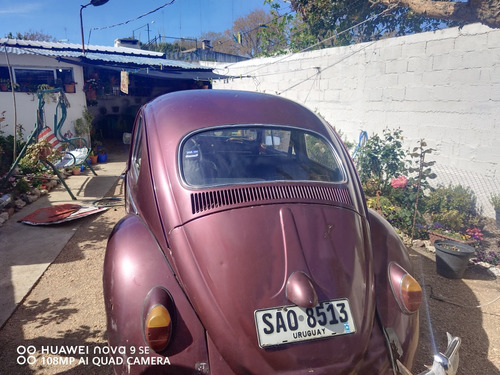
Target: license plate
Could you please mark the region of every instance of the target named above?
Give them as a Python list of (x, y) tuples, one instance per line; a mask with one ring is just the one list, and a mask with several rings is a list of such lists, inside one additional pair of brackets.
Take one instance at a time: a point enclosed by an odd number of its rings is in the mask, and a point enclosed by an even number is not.
[(339, 299), (319, 303), (317, 306), (310, 308), (305, 308), (294, 305), (281, 307), (256, 310), (254, 314), (259, 342), (260, 347), (266, 347), (298, 342), (326, 338), (328, 337), (355, 333), (355, 328), (348, 299)]

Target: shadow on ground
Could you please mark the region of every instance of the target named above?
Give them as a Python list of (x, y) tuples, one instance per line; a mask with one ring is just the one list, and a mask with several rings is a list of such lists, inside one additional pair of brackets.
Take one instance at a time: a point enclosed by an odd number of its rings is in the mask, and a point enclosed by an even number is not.
[[(443, 352), (447, 346), (446, 331), (462, 339), (462, 346), (460, 352), (460, 362), (458, 374), (466, 375), (475, 374), (487, 374), (491, 375), (500, 374), (499, 368), (488, 359), (495, 343), (491, 341), (493, 337), (498, 340), (500, 330), (498, 318), (490, 319), (497, 313), (485, 312), (481, 305), (494, 298), (494, 290), (500, 291), (498, 281), (484, 268), (476, 265), (468, 267), (462, 279), (448, 279), (437, 274), (434, 254), (430, 253), (425, 250), (411, 250), (410, 255), (414, 268), (414, 273), (424, 290), (425, 300), (420, 312), (420, 339), (416, 358), (413, 368), (414, 372), (418, 373), (424, 370), (426, 365), (430, 365), (435, 352)], [(497, 324), (493, 323), (497, 319)]]
[[(102, 292), (102, 267), (107, 239), (117, 221), (124, 215), (123, 200), (120, 207), (111, 207), (103, 213), (83, 218), (79, 228), (62, 251), (0, 331), (0, 374), (24, 374), (28, 375), (49, 374), (111, 374), (106, 336), (106, 325)], [(123, 197), (123, 181), (119, 179), (106, 196)]]

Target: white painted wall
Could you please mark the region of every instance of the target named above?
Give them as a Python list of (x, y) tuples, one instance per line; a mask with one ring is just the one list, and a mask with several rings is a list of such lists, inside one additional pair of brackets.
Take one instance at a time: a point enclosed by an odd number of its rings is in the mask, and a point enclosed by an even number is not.
[[(74, 135), (74, 123), (76, 119), (82, 117), (82, 112), (86, 105), (86, 101), (85, 94), (83, 90), (84, 81), (82, 68), (78, 66), (60, 62), (55, 59), (42, 56), (27, 54), (16, 55), (14, 54), (9, 54), (9, 62), (12, 67), (23, 68), (73, 68), (74, 79), (77, 84), (75, 93), (67, 93), (66, 97), (70, 104), (67, 110), (67, 118), (64, 123), (62, 132), (63, 134), (69, 129)], [(23, 126), (25, 139), (30, 135), (33, 130), (36, 122), (36, 113), (38, 106), (38, 99), (36, 94), (30, 94), (22, 92), (15, 92), (15, 99), (17, 111), (17, 123)], [(2, 122), (2, 130), (6, 136), (14, 134), (14, 100), (11, 92), (0, 92), (0, 113), (4, 111), (5, 121)], [(47, 100), (45, 106), (45, 114), (46, 124), (52, 128), (54, 127), (53, 116), (55, 112), (55, 104), (51, 100)], [(7, 66), (5, 53), (0, 53), (0, 65)]]
[(440, 183), (469, 185), (476, 193), (486, 216), (494, 216), (494, 211), (487, 199), (491, 193), (500, 193), (500, 30), (475, 24), (467, 26), (354, 45), (275, 57), (249, 60), (219, 68), (217, 72), (235, 77), (228, 80), (214, 82), (214, 89), (238, 89), (278, 94), (296, 101), (317, 112), (351, 141), (357, 142), (361, 130), (367, 131), (370, 136), (385, 129), (402, 128), (408, 147), (413, 148), (419, 139), (425, 139), (429, 146), (436, 149), (431, 158), (437, 162), (435, 167)]

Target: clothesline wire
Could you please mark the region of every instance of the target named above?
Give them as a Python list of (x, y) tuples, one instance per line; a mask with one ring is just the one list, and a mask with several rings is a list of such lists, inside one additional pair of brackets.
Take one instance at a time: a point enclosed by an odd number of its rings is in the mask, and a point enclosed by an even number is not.
[[(290, 58), (295, 55), (299, 53), (305, 52), (313, 48), (330, 40), (338, 37), (338, 36), (348, 32), (357, 27), (389, 12), (397, 6), (397, 4), (393, 4), (381, 12), (374, 15), (365, 20), (358, 23), (344, 30), (339, 32), (332, 36), (322, 40), (312, 45), (302, 49), (297, 52), (287, 55), (268, 64), (263, 65), (258, 67), (253, 70), (251, 70), (242, 76), (250, 76), (254, 72), (261, 69), (269, 66), (283, 61)], [(226, 65), (225, 69), (235, 64)]]

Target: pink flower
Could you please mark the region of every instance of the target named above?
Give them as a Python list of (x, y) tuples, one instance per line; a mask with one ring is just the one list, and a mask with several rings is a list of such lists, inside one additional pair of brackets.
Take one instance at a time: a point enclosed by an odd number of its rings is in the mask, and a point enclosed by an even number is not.
[(476, 240), (482, 241), (483, 239), (483, 235), (480, 228), (474, 227), (466, 230), (467, 235), (468, 235)]
[(399, 176), (401, 177), (393, 178), (391, 182), (391, 186), (394, 188), (399, 188), (403, 189), (406, 188), (408, 179), (404, 176)]

